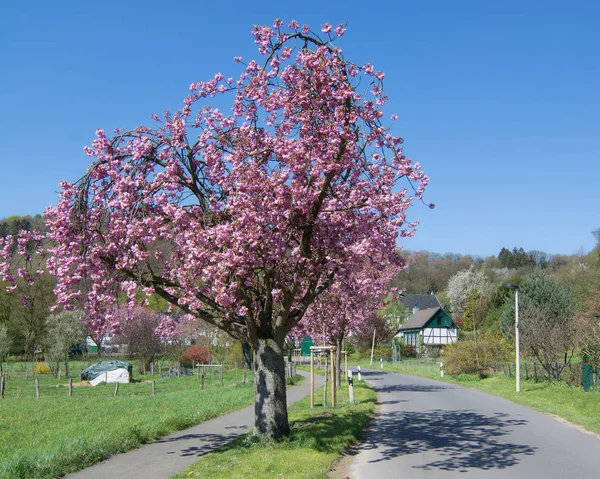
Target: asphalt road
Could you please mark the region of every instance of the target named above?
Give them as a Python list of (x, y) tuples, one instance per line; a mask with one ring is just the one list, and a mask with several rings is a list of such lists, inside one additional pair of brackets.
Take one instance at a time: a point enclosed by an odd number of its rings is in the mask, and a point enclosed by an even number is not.
[(525, 478), (529, 479), (576, 478), (600, 478), (600, 439), (552, 417), (485, 393), (442, 382), (382, 371), (364, 371), (363, 376), (378, 392), (379, 412), (375, 425), (368, 431), (366, 439), (347, 468), (349, 479), (426, 478)]

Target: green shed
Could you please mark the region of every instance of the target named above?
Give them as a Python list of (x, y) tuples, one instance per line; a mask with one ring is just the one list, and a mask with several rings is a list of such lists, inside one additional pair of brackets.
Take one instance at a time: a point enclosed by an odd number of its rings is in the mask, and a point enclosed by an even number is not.
[(303, 340), (301, 344), (301, 355), (304, 356), (309, 356), (311, 352), (310, 349), (311, 346), (314, 346), (312, 339), (308, 336), (303, 339)]

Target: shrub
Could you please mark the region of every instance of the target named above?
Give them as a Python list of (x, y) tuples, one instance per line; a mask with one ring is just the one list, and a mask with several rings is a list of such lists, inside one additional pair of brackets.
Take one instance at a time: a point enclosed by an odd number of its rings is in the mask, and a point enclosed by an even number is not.
[(182, 363), (187, 364), (192, 364), (197, 363), (204, 364), (210, 362), (212, 358), (212, 355), (207, 347), (200, 345), (194, 345), (187, 348), (183, 354), (182, 359)]
[(37, 374), (47, 374), (51, 373), (51, 368), (45, 363), (39, 362), (35, 364), (34, 369), (34, 373)]
[(476, 343), (474, 340), (464, 341), (460, 341), (447, 347), (444, 354), (444, 367), (446, 372), (455, 377), (461, 374), (477, 374), (481, 375), (486, 373), (508, 360), (508, 349), (499, 338), (492, 336), (481, 337)]

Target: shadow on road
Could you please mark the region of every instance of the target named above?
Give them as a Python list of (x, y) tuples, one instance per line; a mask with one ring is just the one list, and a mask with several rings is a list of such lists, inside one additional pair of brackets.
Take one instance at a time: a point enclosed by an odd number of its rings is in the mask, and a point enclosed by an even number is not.
[[(163, 438), (153, 441), (153, 443), (171, 443), (175, 446), (173, 451), (172, 451), (167, 454), (179, 454), (182, 456), (190, 456), (194, 455), (199, 457), (214, 451), (225, 445), (241, 435), (239, 433), (225, 434), (214, 434), (206, 433), (204, 434), (187, 434)], [(176, 445), (178, 441), (187, 440), (191, 439), (196, 440), (200, 443), (198, 446), (192, 446), (183, 448), (178, 451)]]
[(524, 420), (511, 419), (505, 414), (498, 413), (494, 416), (485, 416), (472, 411), (454, 411), (432, 410), (424, 412), (395, 412), (381, 415), (374, 428), (368, 435), (367, 441), (362, 446), (362, 450), (379, 449), (379, 458), (370, 462), (380, 462), (404, 455), (436, 451), (443, 459), (411, 467), (427, 470), (464, 471), (469, 468), (475, 468), (483, 470), (502, 469), (518, 464), (520, 455), (533, 455), (536, 448), (527, 445), (502, 442), (501, 438), (511, 432), (513, 428), (524, 425), (528, 422)]

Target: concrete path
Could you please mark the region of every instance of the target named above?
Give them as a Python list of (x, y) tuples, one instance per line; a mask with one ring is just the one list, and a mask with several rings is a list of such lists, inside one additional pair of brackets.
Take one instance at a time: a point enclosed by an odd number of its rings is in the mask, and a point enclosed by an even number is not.
[[(146, 444), (135, 450), (113, 456), (102, 462), (65, 477), (69, 479), (166, 479), (185, 469), (203, 455), (211, 452), (250, 430), (254, 427), (254, 405), (244, 409), (221, 416), (185, 430), (179, 431), (150, 443)], [(289, 405), (307, 396), (311, 390), (307, 372), (297, 371), (306, 378), (301, 384), (287, 388), (287, 401)], [(315, 390), (323, 384), (323, 377), (315, 374)]]
[(383, 371), (366, 371), (362, 374), (378, 394), (378, 413), (373, 427), (368, 430), (365, 441), (347, 467), (347, 474), (351, 479), (424, 478), (482, 478), (486, 479), (501, 478), (548, 479), (561, 478), (600, 478), (600, 439), (554, 418), (489, 394), (448, 383)]

